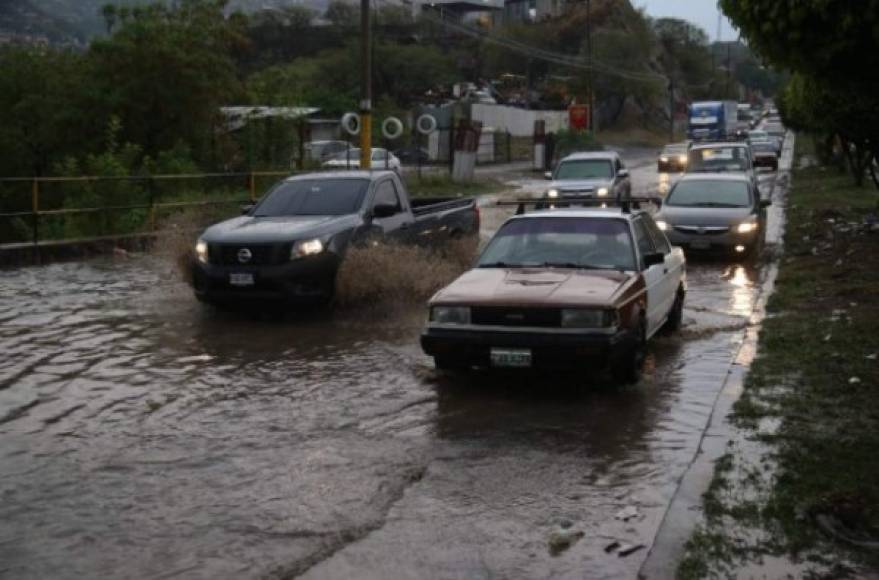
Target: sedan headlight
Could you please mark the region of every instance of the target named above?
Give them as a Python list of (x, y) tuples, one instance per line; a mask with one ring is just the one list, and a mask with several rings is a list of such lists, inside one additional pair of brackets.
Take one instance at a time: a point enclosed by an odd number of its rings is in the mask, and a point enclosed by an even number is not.
[(757, 230), (758, 227), (756, 222), (747, 222), (739, 225), (737, 228), (738, 233), (745, 234), (751, 233)]
[(203, 239), (199, 239), (195, 246), (195, 254), (198, 261), (207, 265), (209, 257), (208, 247), (207, 243)]
[(556, 189), (549, 189), (546, 194), (548, 198), (558, 198), (559, 196), (559, 191)]
[(658, 228), (662, 231), (667, 231), (668, 229), (668, 225), (666, 221), (660, 220), (656, 220), (656, 224)]
[(561, 326), (567, 328), (607, 328), (616, 325), (616, 312), (609, 310), (579, 309), (563, 309), (561, 312)]
[(291, 251), (290, 259), (293, 260), (309, 256), (318, 254), (324, 251), (324, 243), (318, 238), (299, 241), (293, 244)]
[(598, 197), (605, 197), (607, 196), (609, 192), (608, 188), (604, 187), (600, 187), (596, 192)]
[(448, 306), (433, 306), (430, 312), (430, 321), (439, 324), (458, 324), (463, 325), (470, 324), (471, 317), (469, 307)]

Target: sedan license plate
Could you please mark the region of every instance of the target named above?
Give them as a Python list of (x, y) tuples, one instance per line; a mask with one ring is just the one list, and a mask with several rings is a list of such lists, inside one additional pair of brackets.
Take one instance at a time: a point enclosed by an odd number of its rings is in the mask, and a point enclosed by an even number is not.
[(532, 354), (530, 349), (508, 349), (492, 348), (490, 353), (492, 366), (496, 367), (519, 368), (527, 368), (532, 366)]
[(230, 285), (239, 287), (252, 286), (254, 285), (254, 278), (252, 273), (229, 273), (229, 281)]
[(699, 250), (708, 250), (711, 246), (710, 242), (701, 240), (693, 241), (690, 245), (692, 249)]

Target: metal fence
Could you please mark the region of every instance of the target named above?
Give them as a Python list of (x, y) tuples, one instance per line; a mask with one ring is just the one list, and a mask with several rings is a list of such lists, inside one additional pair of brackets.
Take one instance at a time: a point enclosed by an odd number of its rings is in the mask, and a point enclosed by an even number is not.
[(174, 213), (197, 209), (206, 214), (228, 215), (231, 207), (256, 200), (259, 192), (278, 179), (290, 175), (290, 171), (266, 171), (243, 173), (211, 173), (180, 175), (112, 176), (0, 178), (0, 250), (15, 250), (32, 247), (38, 252), (41, 247), (47, 246), (151, 235), (160, 229), (164, 219)]

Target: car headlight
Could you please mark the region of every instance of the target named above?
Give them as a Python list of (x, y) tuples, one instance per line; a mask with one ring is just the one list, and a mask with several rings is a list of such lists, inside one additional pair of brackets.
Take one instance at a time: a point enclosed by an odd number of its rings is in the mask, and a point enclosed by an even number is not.
[(666, 221), (660, 220), (656, 220), (656, 224), (658, 228), (662, 231), (667, 231), (668, 229), (668, 225)]
[(750, 233), (757, 230), (757, 222), (746, 222), (739, 225), (737, 229), (738, 233), (745, 234)]
[(660, 156), (660, 161), (664, 163), (667, 163), (669, 160), (670, 159), (666, 156), (662, 156), (661, 158)]
[(546, 194), (548, 198), (558, 198), (559, 196), (559, 191), (556, 189), (549, 189)]
[(609, 192), (608, 188), (604, 187), (600, 187), (596, 192), (598, 197), (605, 197), (607, 196)]
[(324, 251), (324, 243), (318, 238), (299, 241), (293, 244), (290, 259), (292, 260), (318, 254)]
[(471, 317), (469, 307), (447, 306), (433, 306), (430, 311), (430, 321), (439, 324), (459, 324), (463, 325), (470, 324)]
[(203, 240), (199, 239), (195, 246), (195, 255), (199, 262), (206, 264), (208, 263), (208, 244)]
[(680, 155), (679, 158), (679, 162), (683, 164), (686, 164), (688, 159), (687, 155)]
[(579, 309), (563, 309), (561, 312), (561, 326), (567, 328), (606, 328), (616, 325), (616, 312), (609, 310)]

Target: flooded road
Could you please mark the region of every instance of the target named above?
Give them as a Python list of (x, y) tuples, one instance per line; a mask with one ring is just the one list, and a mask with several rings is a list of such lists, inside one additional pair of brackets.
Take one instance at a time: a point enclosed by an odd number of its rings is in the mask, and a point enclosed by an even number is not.
[[(196, 304), (168, 261), (149, 255), (121, 261), (103, 260), (0, 272), (0, 578), (47, 578), (635, 578), (681, 478), (692, 461), (761, 287), (758, 266), (715, 262), (690, 264), (685, 328), (680, 336), (660, 337), (652, 343), (645, 377), (635, 386), (620, 388), (597, 376), (561, 380), (555, 377), (474, 374), (461, 377), (439, 376), (416, 342), (425, 314), (420, 310), (357, 319), (296, 315), (279, 320), (215, 312)], [(659, 180), (653, 164), (634, 169), (647, 188)], [(626, 557), (605, 549), (613, 543), (638, 548)]]

